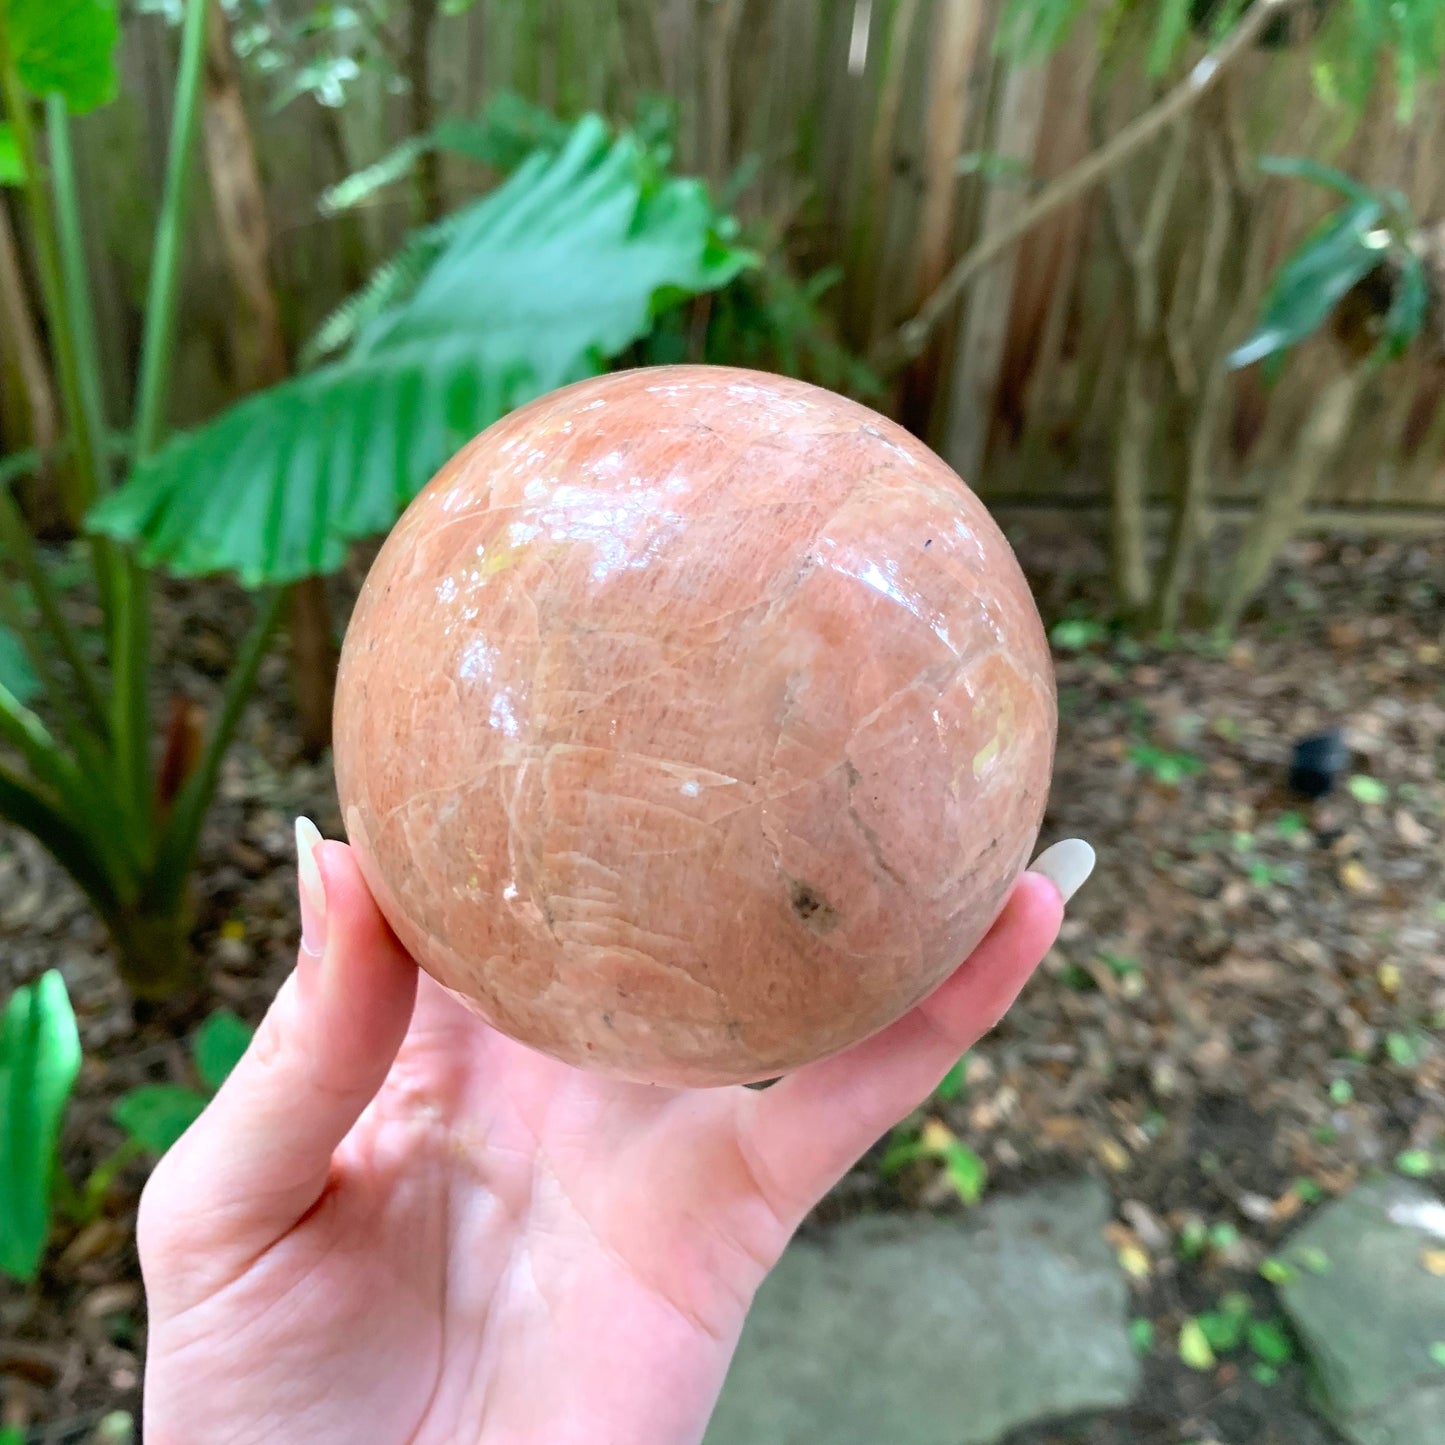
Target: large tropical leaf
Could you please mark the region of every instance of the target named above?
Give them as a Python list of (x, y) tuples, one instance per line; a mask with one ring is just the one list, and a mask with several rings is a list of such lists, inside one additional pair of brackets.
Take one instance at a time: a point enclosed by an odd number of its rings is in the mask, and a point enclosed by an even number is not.
[(79, 115), (113, 99), (117, 86), (114, 55), (119, 29), (114, 0), (0, 0), (0, 26), (4, 27), (7, 46), (22, 81), (37, 97), (60, 93), (70, 111)]
[(367, 322), (344, 359), (245, 400), (205, 427), (173, 439), (91, 514), (92, 529), (136, 544), (141, 560), (187, 575), (234, 570), (247, 585), (285, 582), (340, 566), (348, 541), (384, 531), (445, 459), (476, 432), (524, 401), (595, 372), (648, 331), (660, 300), (717, 288), (750, 262), (748, 254), (719, 239), (716, 213), (704, 187), (696, 181), (658, 177), (641, 144), (629, 134), (613, 140), (599, 118), (578, 121), (562, 150), (535, 154), (498, 189), (460, 213), (454, 234), (409, 299)]
[(1357, 282), (1386, 261), (1393, 240), (1390, 231), (1380, 224), (1385, 208), (1381, 199), (1368, 194), (1333, 215), (1282, 264), (1265, 298), (1264, 313), (1254, 333), (1228, 356), (1228, 364), (1236, 369), (1282, 353), (1309, 336), (1322, 325), (1336, 305)]
[(81, 1051), (75, 1020), (61, 974), (53, 970), (13, 993), (0, 1017), (0, 1271), (22, 1281), (34, 1277), (49, 1233), (57, 1142), (69, 1097), (80, 1067)]

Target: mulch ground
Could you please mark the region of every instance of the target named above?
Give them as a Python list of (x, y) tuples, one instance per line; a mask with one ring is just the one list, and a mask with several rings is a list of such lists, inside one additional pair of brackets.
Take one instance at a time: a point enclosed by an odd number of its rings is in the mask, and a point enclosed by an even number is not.
[[(1057, 636), (1062, 730), (1046, 839), (1083, 834), (1099, 848), (1100, 869), (1071, 909), (1060, 943), (1005, 1024), (968, 1058), (960, 1090), (926, 1110), (980, 1155), (993, 1192), (1084, 1170), (1104, 1177), (1119, 1205), (1111, 1237), (1134, 1278), (1136, 1316), (1153, 1324), (1140, 1404), (1122, 1415), (1023, 1432), (1010, 1445), (1324, 1445), (1335, 1438), (1305, 1410), (1306, 1371), (1294, 1362), (1261, 1384), (1246, 1353), (1224, 1355), (1212, 1370), (1184, 1365), (1176, 1347), (1180, 1323), (1240, 1289), (1268, 1316), (1272, 1298), (1258, 1270), (1293, 1224), (1370, 1172), (1445, 1154), (1445, 660), (1445, 541), (1300, 543), (1233, 646), (1139, 644), (1093, 621), (1102, 591), (1096, 553), (1088, 541), (1033, 539), (1021, 551)], [(66, 974), (88, 1053), (62, 1148), (67, 1172), (79, 1181), (119, 1143), (110, 1101), (138, 1082), (193, 1082), (184, 1039), (216, 1007), (256, 1020), (292, 962), (297, 924), (290, 820), (303, 811), (334, 837), (341, 832), (328, 764), (300, 761), (282, 656), (269, 659), (207, 828), (198, 883), (204, 992), (150, 1013), (133, 1009), (116, 982), (102, 933), (75, 891), (28, 838), (0, 830), (0, 993), (56, 965)], [(107, 1411), (138, 1411), (145, 1318), (132, 1237), (142, 1163), (118, 1177), (100, 1220), (83, 1228), (62, 1225), (35, 1287), (0, 1286), (0, 1415), (48, 1441), (92, 1439)], [(157, 624), (172, 686), (206, 705), (216, 698), (249, 605), (237, 592), (214, 586), (168, 589)], [(815, 1224), (866, 1208), (961, 1210), (947, 1172), (925, 1161), (884, 1176), (880, 1147), (823, 1204)], [(1284, 787), (1291, 740), (1333, 724), (1346, 728), (1356, 782), (1311, 805)]]

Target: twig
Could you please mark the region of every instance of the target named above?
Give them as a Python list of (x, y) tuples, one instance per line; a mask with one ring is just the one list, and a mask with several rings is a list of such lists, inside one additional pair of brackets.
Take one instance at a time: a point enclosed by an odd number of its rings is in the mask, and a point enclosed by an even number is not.
[(1218, 47), (1205, 54), (1190, 70), (1184, 80), (1092, 154), (1044, 187), (1010, 222), (977, 243), (955, 265), (914, 316), (889, 337), (871, 360), (876, 369), (891, 372), (920, 354), (932, 332), (967, 285), (1001, 253), (1013, 245), (1047, 215), (1084, 193), (1170, 124), (1181, 118), (1209, 93), (1272, 20), (1296, 4), (1298, 0), (1259, 0)]

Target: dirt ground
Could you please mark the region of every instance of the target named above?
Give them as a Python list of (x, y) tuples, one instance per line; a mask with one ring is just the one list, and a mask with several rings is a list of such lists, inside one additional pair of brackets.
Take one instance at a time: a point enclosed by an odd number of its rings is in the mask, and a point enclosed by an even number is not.
[[(1137, 1318), (1153, 1322), (1141, 1403), (1119, 1416), (1023, 1432), (1010, 1445), (1318, 1445), (1335, 1438), (1304, 1412), (1305, 1370), (1290, 1362), (1263, 1385), (1241, 1355), (1199, 1371), (1178, 1359), (1179, 1323), (1239, 1289), (1271, 1308), (1259, 1267), (1286, 1231), (1320, 1201), (1410, 1151), (1445, 1149), (1445, 881), (1445, 541), (1301, 543), (1233, 647), (1137, 645), (1090, 620), (1101, 596), (1098, 557), (1087, 539), (1032, 539), (1020, 547), (1047, 616), (1057, 623), (1062, 735), (1045, 841), (1079, 833), (1096, 843), (1100, 869), (1071, 909), (1060, 943), (1007, 1021), (966, 1061), (964, 1088), (928, 1110), (982, 1156), (993, 1192), (1084, 1169), (1104, 1177), (1119, 1204), (1112, 1239), (1135, 1278)], [(116, 984), (101, 932), (77, 894), (29, 839), (0, 830), (0, 993), (58, 964), (70, 984), (88, 1054), (62, 1149), (70, 1177), (79, 1179), (120, 1140), (107, 1112), (115, 1095), (141, 1081), (191, 1082), (183, 1038), (216, 1006), (256, 1020), (290, 965), (297, 931), (290, 820), (303, 811), (334, 837), (341, 832), (327, 763), (300, 763), (281, 655), (269, 659), (207, 829), (199, 881), (205, 993), (139, 1017)], [(134, 1207), (145, 1169), (138, 1163), (116, 1180), (103, 1219), (82, 1230), (62, 1226), (35, 1287), (0, 1286), (0, 1409), (47, 1441), (87, 1440), (108, 1410), (138, 1410), (145, 1319), (133, 1244)], [(157, 641), (172, 661), (171, 684), (205, 704), (214, 699), (243, 625), (246, 601), (225, 587), (172, 588), (160, 612)], [(825, 1202), (811, 1228), (858, 1209), (962, 1209), (944, 1173), (926, 1162), (883, 1177), (880, 1147)], [(1346, 727), (1357, 781), (1314, 805), (1289, 795), (1284, 784), (1291, 739), (1335, 723)]]

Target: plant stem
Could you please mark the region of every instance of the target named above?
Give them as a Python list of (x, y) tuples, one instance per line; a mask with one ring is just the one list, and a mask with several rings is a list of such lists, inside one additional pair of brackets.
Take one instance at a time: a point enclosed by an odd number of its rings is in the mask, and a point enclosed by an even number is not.
[(61, 417), (53, 371), (22, 268), (19, 246), (6, 209), (0, 206), (0, 319), (7, 334), (29, 414), (31, 441), (40, 458), (33, 483), (21, 492), (22, 509), (38, 533), (51, 529), (62, 519), (55, 487), (56, 458), (54, 454), (61, 430)]
[(76, 472), (61, 472), (61, 498), (71, 525), (79, 527), (84, 513), (97, 494), (101, 466), (99, 450), (102, 438), (88, 431), (79, 359), (63, 286), (59, 250), (51, 199), (41, 164), (28, 99), (7, 49), (4, 27), (0, 25), (0, 84), (21, 164), (37, 264), (47, 316), (49, 337), (54, 353), (68, 423), (74, 437)]
[[(80, 416), (75, 422), (91, 440), (94, 451), (94, 486), (97, 497), (110, 488), (111, 471), (104, 443), (107, 430), (92, 295), (86, 262), (68, 115), (64, 100), (57, 95), (47, 99), (46, 111), (60, 268), (71, 344), (75, 352)], [(114, 595), (123, 561), (113, 543), (105, 537), (92, 537), (90, 542), (97, 585), (108, 624), (112, 622)]]
[(33, 785), (0, 764), (0, 817), (32, 834), (69, 873), (103, 918), (110, 918), (121, 904), (106, 868), (97, 856), (87, 835)]
[[(155, 238), (145, 316), (133, 437), (133, 459), (138, 462), (150, 457), (162, 440), (171, 372), (184, 225), (195, 141), (199, 126), (201, 89), (206, 30), (206, 0), (188, 0), (174, 104), (163, 201)], [(150, 626), (148, 576), (132, 559), (127, 566), (117, 608), (117, 646), (115, 654), (116, 748), (124, 790), (134, 817), (149, 826), (153, 813), (149, 764), (150, 720), (149, 697)]]
[(258, 612), (231, 670), (220, 709), (198, 763), (176, 799), (158, 851), (152, 882), (152, 902), (158, 909), (178, 906), (196, 849), (204, 816), (214, 791), (222, 758), (233, 738), (268, 646), (285, 610), (288, 590), (277, 588), (258, 600)]
[(1258, 0), (1217, 48), (1202, 57), (1176, 87), (1083, 160), (1045, 186), (1041, 192), (995, 233), (985, 236), (962, 257), (909, 321), (903, 324), (869, 360), (876, 369), (890, 373), (919, 355), (933, 332), (962, 292), (996, 257), (1018, 241), (1044, 217), (1084, 193), (1206, 96), (1272, 20), (1293, 6), (1298, 0)]
[(1281, 547), (1296, 533), (1315, 488), (1337, 454), (1374, 367), (1364, 363), (1341, 373), (1325, 387), (1294, 443), (1285, 476), (1269, 489), (1240, 545), (1233, 572), (1220, 615), (1220, 628), (1226, 635), (1236, 628), (1250, 600), (1268, 575)]
[(103, 738), (107, 727), (105, 705), (93, 670), (85, 658), (73, 631), (65, 620), (18, 505), (7, 492), (0, 490), (0, 539), (32, 593), (49, 636), (74, 674), (90, 726)]

